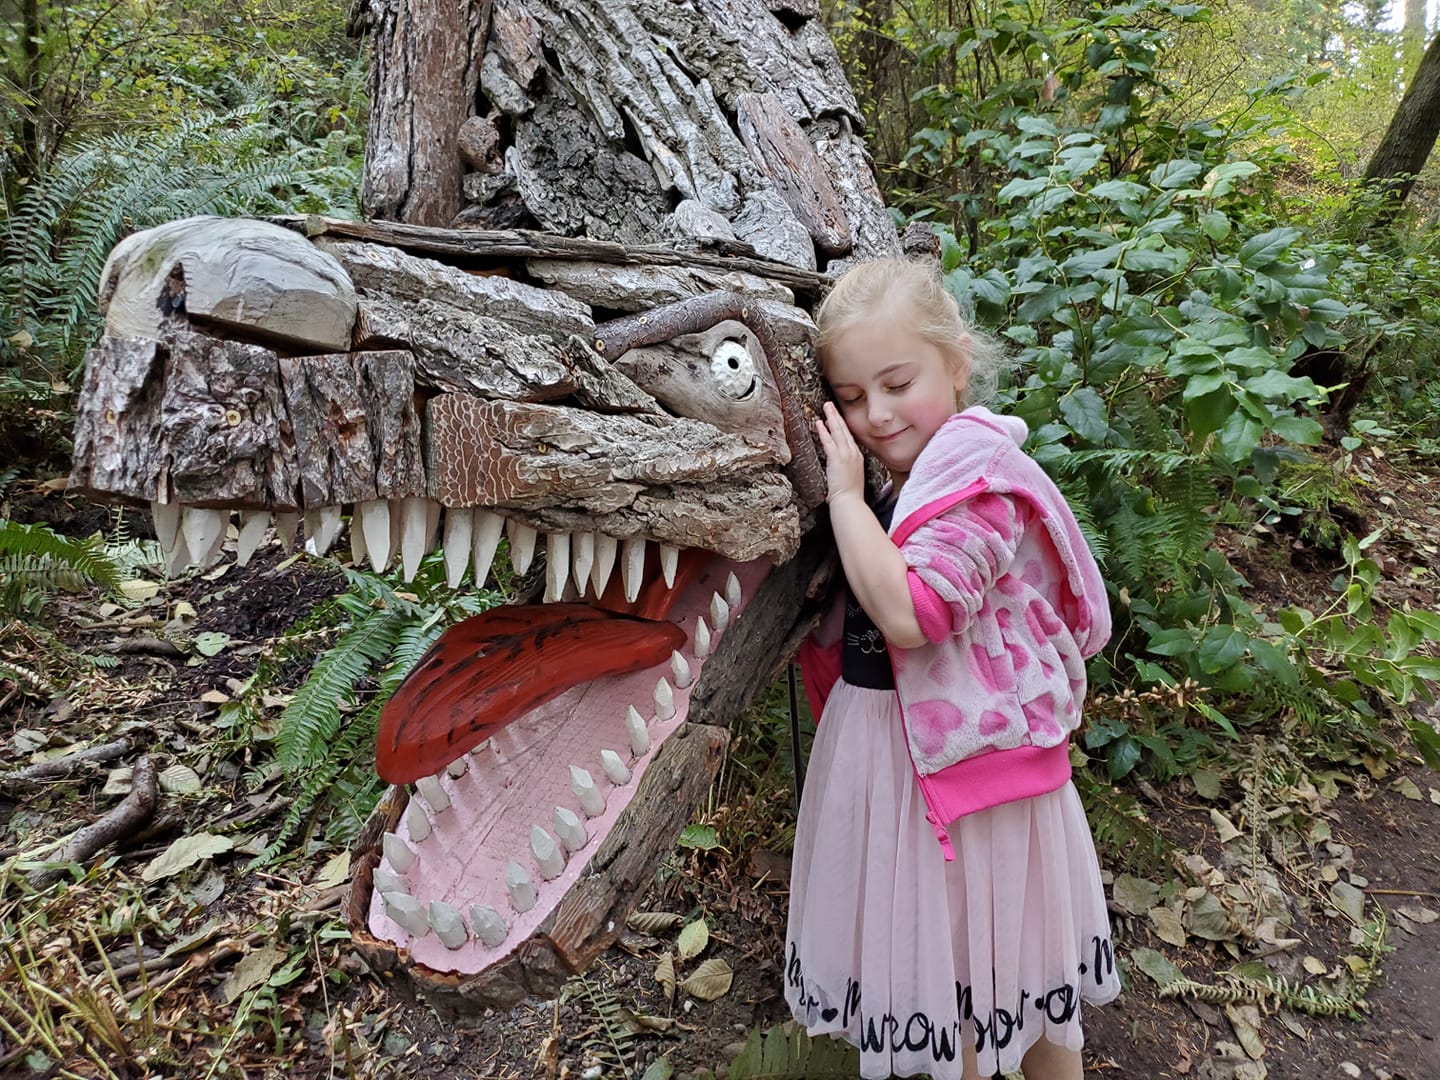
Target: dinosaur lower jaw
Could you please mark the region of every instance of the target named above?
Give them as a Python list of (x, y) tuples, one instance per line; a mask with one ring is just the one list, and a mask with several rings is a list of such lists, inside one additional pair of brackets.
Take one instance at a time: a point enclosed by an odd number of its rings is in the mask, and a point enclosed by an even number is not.
[[(436, 972), (476, 974), (507, 957), (545, 923), (630, 804), (639, 783), (663, 743), (686, 722), (689, 695), (720, 635), (731, 625), (772, 565), (765, 558), (738, 565), (717, 557), (686, 584), (666, 616), (686, 633), (679, 661), (574, 686), (518, 718), (436, 776), (420, 782), (394, 832), (385, 836), (369, 910), (369, 930), (417, 963)], [(583, 837), (562, 835), (578, 821)]]

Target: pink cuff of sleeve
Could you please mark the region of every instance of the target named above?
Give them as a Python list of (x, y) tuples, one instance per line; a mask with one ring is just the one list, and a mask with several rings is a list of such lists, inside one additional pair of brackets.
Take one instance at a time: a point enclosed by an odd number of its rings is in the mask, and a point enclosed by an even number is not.
[(952, 621), (949, 609), (933, 588), (924, 582), (914, 570), (907, 570), (907, 581), (919, 627), (927, 640), (933, 643), (937, 643), (947, 638), (952, 633)]

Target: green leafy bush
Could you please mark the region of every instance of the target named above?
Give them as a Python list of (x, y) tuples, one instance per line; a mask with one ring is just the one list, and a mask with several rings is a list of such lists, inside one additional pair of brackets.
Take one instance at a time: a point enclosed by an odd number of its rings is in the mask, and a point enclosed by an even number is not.
[[(1436, 257), (1358, 245), (1329, 220), (1308, 221), (1302, 208), (1286, 204), (1267, 179), (1290, 154), (1255, 93), (1236, 115), (1180, 123), (1155, 117), (1169, 90), (1157, 75), (1171, 28), (1208, 17), (1199, 5), (1143, 0), (1043, 27), (1005, 21), (951, 32), (937, 46), (1047, 52), (1055, 70), (1044, 95), (1030, 79), (1000, 84), (984, 101), (965, 101), (950, 87), (925, 92), (934, 125), (917, 133), (910, 155), (938, 175), (993, 179), (994, 197), (913, 195), (920, 217), (939, 221), (947, 283), (981, 321), (997, 325), (1015, 348), (1014, 375), (1000, 403), (1031, 424), (1030, 450), (1058, 479), (1085, 527), (1112, 588), (1117, 634), (1092, 673), (1102, 689), (1191, 685), (1189, 727), (1118, 715), (1093, 721), (1084, 745), (1105, 755), (1113, 779), (1142, 763), (1163, 776), (1190, 765), (1206, 747), (1186, 734), (1198, 720), (1205, 739), (1236, 737), (1241, 726), (1291, 708), (1304, 694), (1326, 694), (1338, 708), (1367, 709), (1367, 695), (1401, 704), (1440, 673), (1423, 648), (1440, 639), (1440, 618), (1394, 611), (1383, 624), (1371, 607), (1374, 578), (1353, 539), (1345, 547), (1350, 579), (1327, 612), (1259, 611), (1247, 598), (1248, 585), (1215, 543), (1219, 526), (1246, 529), (1282, 510), (1276, 476), (1323, 441), (1325, 413), (1344, 384), (1398, 361), (1433, 363)], [(1333, 385), (1317, 385), (1310, 372), (1342, 372)]]

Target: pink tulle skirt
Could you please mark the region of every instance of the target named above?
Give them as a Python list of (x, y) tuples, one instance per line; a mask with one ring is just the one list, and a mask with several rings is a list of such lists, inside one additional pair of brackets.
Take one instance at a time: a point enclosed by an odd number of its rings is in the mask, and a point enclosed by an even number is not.
[(981, 1076), (1018, 1071), (1024, 1053), (1042, 1038), (1077, 1051), (1083, 1044), (1080, 1003), (1102, 1004), (1119, 994), (1105, 902), (1092, 836), (1074, 786), (967, 815), (948, 827), (957, 858), (948, 864), (925, 816), (926, 808), (911, 767), (894, 692), (852, 687), (840, 681), (829, 698), (815, 740), (797, 826), (785, 962), (785, 995), (793, 1013), (812, 1035), (837, 1034), (860, 1048), (863, 1078), (898, 1076), (962, 1077), (962, 1041), (974, 1046)]

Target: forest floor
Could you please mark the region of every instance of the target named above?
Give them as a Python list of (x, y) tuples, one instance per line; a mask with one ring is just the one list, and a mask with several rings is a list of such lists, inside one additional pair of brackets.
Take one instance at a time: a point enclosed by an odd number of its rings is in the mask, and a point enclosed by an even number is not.
[[(452, 1023), (368, 971), (349, 946), (336, 909), (348, 872), (345, 848), (313, 838), (278, 863), (250, 867), (287, 803), (286, 779), (271, 766), (267, 733), (226, 728), (221, 707), (289, 626), (342, 583), (323, 561), (285, 558), (271, 546), (250, 564), (160, 583), (120, 605), (91, 590), (57, 596), (45, 614), (69, 655), (35, 622), (14, 622), (0, 632), (0, 659), (35, 675), (27, 684), (0, 680), (0, 744), (7, 769), (121, 737), (133, 746), (125, 757), (35, 785), (0, 782), (0, 1076), (569, 1078), (758, 1075), (736, 1060), (748, 1039), (785, 1021), (780, 970), (793, 807), (782, 769), (758, 764), (775, 746), (736, 746), (730, 782), (712, 798), (706, 820), (730, 840), (724, 848), (677, 847), (640, 907), (704, 921), (709, 939), (678, 973), (716, 957), (735, 971), (730, 990), (711, 1002), (665, 992), (655, 973), (661, 954), (678, 950), (674, 932), (630, 932), (561, 998)], [(1396, 724), (1391, 747), (1357, 744), (1340, 718), (1299, 750), (1296, 731), (1243, 732), (1228, 773), (1199, 769), (1163, 784), (1128, 780), (1120, 786), (1166, 844), (1164, 856), (1138, 869), (1101, 845), (1125, 994), (1114, 1004), (1085, 1012), (1087, 1075), (1208, 1080), (1319, 1077), (1433, 1080), (1440, 1070), (1440, 776), (1425, 770)], [(1440, 609), (1435, 564), (1440, 548), (1440, 479), (1401, 455), (1346, 458), (1347, 498), (1325, 514), (1356, 537), (1382, 530), (1368, 553), (1383, 566), (1382, 604)], [(1257, 605), (1328, 604), (1338, 564), (1320, 529), (1223, 538)], [(31, 874), (56, 843), (112, 806), (127, 788), (123, 768), (145, 750), (164, 768), (161, 804), (151, 825), (102, 854), (84, 879), (35, 890)], [(17, 521), (43, 520), (71, 536), (114, 528), (114, 514), (65, 495), (59, 484), (14, 483), (5, 510)], [(278, 702), (306, 673), (292, 663), (271, 689)], [(1202, 987), (1169, 998), (1181, 973)], [(94, 667), (83, 656), (113, 656), (114, 666)], [(787, 1075), (843, 1075), (819, 1066)], [(1434, 723), (1430, 704), (1411, 704)]]

